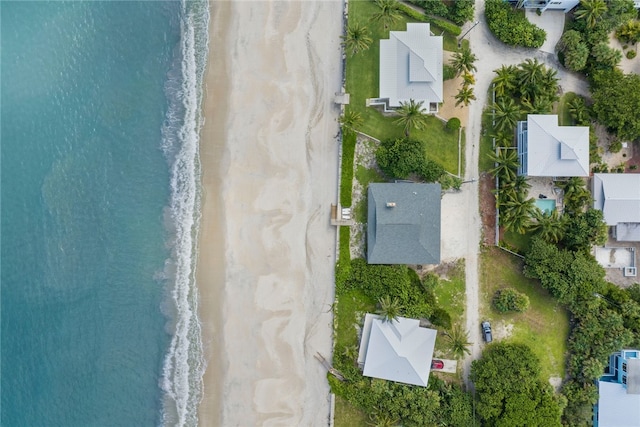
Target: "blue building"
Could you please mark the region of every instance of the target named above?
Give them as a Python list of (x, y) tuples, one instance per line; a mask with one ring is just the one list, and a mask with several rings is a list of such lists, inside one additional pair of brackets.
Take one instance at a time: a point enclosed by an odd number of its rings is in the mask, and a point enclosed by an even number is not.
[(594, 409), (594, 427), (640, 427), (640, 350), (626, 349), (611, 355), (604, 374), (598, 382), (599, 400)]

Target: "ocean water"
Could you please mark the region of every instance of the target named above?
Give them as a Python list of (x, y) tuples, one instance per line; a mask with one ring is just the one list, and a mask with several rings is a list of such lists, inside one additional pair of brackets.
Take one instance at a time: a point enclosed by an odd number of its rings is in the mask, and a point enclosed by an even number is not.
[(120, 426), (195, 425), (202, 388), (203, 359), (194, 275), (199, 209), (198, 139), (202, 78), (207, 52), (207, 1), (171, 2), (146, 2), (55, 1), (49, 2), (1, 2), (0, 94), (1, 262), (1, 426)]

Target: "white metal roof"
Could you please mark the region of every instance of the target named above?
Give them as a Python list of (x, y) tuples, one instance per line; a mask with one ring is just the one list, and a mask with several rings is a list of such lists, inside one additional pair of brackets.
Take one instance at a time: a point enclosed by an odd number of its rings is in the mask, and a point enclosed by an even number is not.
[(391, 31), (388, 39), (380, 40), (380, 77), (379, 82), (380, 98), (389, 98), (389, 106), (396, 107), (400, 106), (400, 102), (407, 102), (411, 99), (418, 101), (424, 101), (424, 107), (428, 109), (431, 102), (439, 103), (443, 102), (443, 40), (442, 36), (432, 36), (430, 32), (430, 25), (426, 23), (407, 23), (407, 31)]
[(598, 427), (640, 427), (640, 394), (628, 394), (622, 384), (610, 382), (599, 381), (598, 423)]
[(592, 196), (594, 200), (594, 208), (603, 211), (604, 221), (611, 226), (621, 223), (640, 223), (640, 174), (594, 174), (593, 179), (592, 192)]
[(589, 176), (589, 127), (579, 126), (558, 126), (558, 115), (528, 115), (527, 122), (527, 176), (556, 177)]
[(393, 381), (427, 387), (437, 331), (419, 326), (419, 320), (400, 317), (390, 322), (384, 322), (380, 316), (366, 313), (360, 349), (359, 360), (364, 362), (363, 375)]

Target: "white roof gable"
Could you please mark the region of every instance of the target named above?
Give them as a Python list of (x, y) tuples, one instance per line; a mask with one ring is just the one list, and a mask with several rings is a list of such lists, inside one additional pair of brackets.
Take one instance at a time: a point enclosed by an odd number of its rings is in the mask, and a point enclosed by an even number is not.
[(379, 81), (380, 98), (389, 98), (389, 106), (396, 107), (400, 106), (400, 102), (407, 102), (411, 99), (424, 102), (427, 109), (431, 102), (439, 103), (443, 102), (443, 82), (442, 78), (443, 60), (443, 38), (439, 36), (431, 36), (430, 31), (430, 25), (426, 23), (407, 23), (407, 31), (391, 31), (388, 39), (380, 40), (380, 77)]
[(594, 199), (594, 208), (603, 211), (604, 221), (609, 225), (616, 225), (619, 223), (640, 223), (640, 174), (594, 174), (593, 179), (593, 186), (592, 196)]
[(599, 381), (598, 423), (598, 427), (640, 427), (640, 394), (628, 394), (623, 386), (618, 383)]
[(386, 322), (379, 316), (366, 313), (359, 359), (364, 358), (364, 364), (363, 375), (393, 381), (422, 386), (427, 386), (437, 331), (419, 326), (419, 320), (400, 317), (392, 322)]
[(527, 124), (527, 147), (528, 151), (527, 164), (527, 176), (536, 176), (553, 177), (560, 176), (589, 176), (589, 127), (579, 126), (558, 126), (558, 115), (528, 115)]

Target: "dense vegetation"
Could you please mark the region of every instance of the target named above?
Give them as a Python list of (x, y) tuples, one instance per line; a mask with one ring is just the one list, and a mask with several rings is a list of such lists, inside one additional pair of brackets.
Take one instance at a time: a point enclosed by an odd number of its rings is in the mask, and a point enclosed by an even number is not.
[(534, 238), (525, 260), (525, 276), (540, 279), (542, 286), (546, 289), (571, 311), (573, 319), (568, 348), (567, 373), (569, 377), (562, 389), (568, 403), (564, 413), (564, 424), (575, 426), (588, 425), (591, 417), (591, 409), (597, 400), (597, 390), (594, 381), (601, 376), (610, 354), (627, 346), (640, 344), (640, 297), (638, 284), (626, 291), (604, 281), (604, 270), (591, 255), (583, 250), (574, 250), (562, 248), (538, 238)]
[(447, 1), (447, 2), (440, 0), (412, 0), (411, 2), (423, 8), (426, 15), (443, 17), (444, 18), (454, 22), (458, 25), (462, 25), (466, 22), (472, 20), (474, 16), (474, 6), (475, 0), (467, 0)]
[(389, 177), (403, 179), (407, 178), (411, 175), (415, 175), (428, 182), (435, 182), (443, 175), (444, 169), (436, 162), (425, 157), (425, 152), (424, 143), (421, 141), (403, 138), (399, 138), (382, 141), (376, 153), (377, 162), (382, 171)]
[(494, 308), (500, 313), (515, 312), (523, 312), (527, 310), (530, 303), (527, 295), (519, 292), (512, 288), (499, 289), (494, 295), (493, 304)]
[(546, 32), (528, 21), (524, 15), (524, 11), (520, 9), (516, 9), (507, 2), (502, 0), (487, 0), (485, 4), (485, 15), (489, 28), (496, 37), (504, 43), (510, 45), (534, 48), (538, 48), (542, 46), (546, 38)]
[[(363, 377), (357, 365), (357, 336), (346, 340), (344, 333), (338, 337), (333, 357), (334, 367), (340, 371), (346, 379), (343, 383), (330, 375), (329, 379), (333, 392), (367, 414), (376, 425), (395, 425), (399, 423), (406, 426), (440, 425), (467, 426), (473, 424), (471, 396), (463, 391), (460, 386), (445, 382), (432, 375), (426, 388)], [(342, 262), (337, 268), (336, 283), (336, 292), (338, 303), (338, 320), (346, 324), (338, 325), (338, 331), (354, 330), (353, 325), (358, 319), (356, 312), (347, 317), (340, 310), (349, 300), (357, 297), (365, 301), (380, 301), (380, 313), (387, 316), (390, 303), (394, 302), (396, 314), (416, 318), (429, 318), (439, 322), (450, 322), (450, 315), (437, 304), (433, 290), (439, 279), (433, 275), (427, 275), (423, 283), (414, 271), (405, 266), (370, 265), (363, 259)]]
[(481, 359), (472, 362), (471, 377), (475, 385), (477, 397), (477, 412), (483, 420), (485, 425), (497, 427), (532, 426), (546, 427), (561, 426), (560, 419), (565, 402), (563, 398), (554, 394), (551, 386), (540, 378), (540, 363), (529, 347), (523, 344), (497, 343), (486, 347)]
[(617, 69), (595, 72), (592, 78), (593, 108), (598, 120), (616, 133), (621, 139), (630, 140), (640, 139), (640, 75), (634, 74), (624, 74)]

